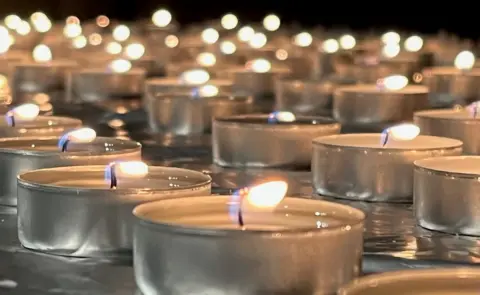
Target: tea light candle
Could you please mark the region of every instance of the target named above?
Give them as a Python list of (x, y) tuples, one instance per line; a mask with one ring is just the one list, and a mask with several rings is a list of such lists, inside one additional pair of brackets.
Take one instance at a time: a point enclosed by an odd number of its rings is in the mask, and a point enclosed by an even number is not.
[(14, 65), (13, 74), (13, 85), (14, 97), (17, 97), (16, 93), (48, 92), (54, 90), (63, 90), (64, 88), (67, 75), (78, 66), (75, 61), (67, 60), (52, 60), (52, 53), (47, 45), (40, 44), (33, 49), (33, 58), (34, 62), (25, 62)]
[(11, 109), (5, 115), (5, 120), (0, 120), (0, 137), (19, 137), (42, 136), (50, 136), (62, 134), (67, 130), (77, 128), (81, 126), (82, 122), (77, 119), (67, 117), (51, 116), (39, 116), (40, 109), (38, 105), (29, 103), (28, 104), (24, 104)]
[(189, 197), (210, 194), (211, 180), (209, 176), (199, 172), (175, 168), (147, 166), (145, 163), (136, 161), (112, 162), (106, 166), (89, 166), (61, 167), (31, 171), (18, 175), (18, 199), (19, 239), (24, 247), (53, 254), (80, 257), (98, 257), (128, 255), (132, 249), (133, 221), (132, 210), (137, 204), (168, 198)]
[(267, 115), (245, 115), (220, 118), (213, 118), (212, 137), (213, 160), (215, 164), (228, 167), (308, 167), (311, 161), (312, 147), (311, 142), (313, 138), (340, 133), (340, 124), (330, 119), (322, 117), (297, 117), (293, 114), (288, 112), (275, 112)]
[(458, 109), (431, 110), (416, 112), (414, 116), (414, 121), (421, 129), (422, 134), (452, 138), (457, 139), (463, 142), (463, 153), (471, 155), (480, 155), (480, 117), (475, 113), (478, 113), (478, 104), (470, 106), (470, 108)]
[[(239, 226), (237, 210), (232, 216), (232, 204), (238, 210), (237, 196), (212, 196), (163, 200), (137, 206), (134, 211), (137, 221), (134, 233), (134, 264), (136, 282), (143, 293), (162, 294), (168, 291), (177, 294), (186, 292), (180, 282), (187, 278), (196, 278), (189, 287), (200, 293), (206, 293), (214, 289), (221, 293), (258, 294), (265, 290), (277, 294), (285, 294), (295, 290), (299, 294), (333, 294), (340, 286), (359, 275), (363, 244), (362, 240), (364, 214), (359, 210), (339, 204), (298, 198), (283, 198), (285, 183), (274, 181), (251, 188), (242, 203), (244, 226)], [(284, 265), (289, 265), (296, 271), (286, 271)], [(300, 272), (303, 280), (297, 280)], [(312, 261), (323, 261), (312, 265)], [(200, 268), (202, 275), (198, 276)]]
[(328, 136), (315, 139), (313, 143), (312, 171), (314, 188), (319, 195), (323, 195), (355, 200), (370, 201), (405, 202), (411, 201), (413, 193), (413, 162), (422, 158), (458, 155), (462, 153), (462, 142), (454, 139), (422, 135), (418, 136), (418, 128), (409, 124), (396, 126), (386, 130), (381, 134), (348, 134)]
[(417, 221), (419, 225), (428, 229), (455, 234), (463, 234), (467, 235), (480, 236), (480, 217), (476, 210), (471, 210), (476, 207), (478, 202), (477, 191), (480, 187), (478, 180), (480, 176), (480, 157), (476, 156), (458, 156), (456, 157), (444, 157), (432, 159), (426, 159), (415, 162), (414, 210)]
[(88, 142), (86, 136), (93, 133), (84, 130), (84, 141), (77, 140), (81, 136), (77, 133), (75, 136), (65, 135), (71, 139), (67, 149), (62, 152), (62, 147), (58, 148), (59, 141), (59, 137), (44, 136), (30, 137), (0, 138), (0, 158), (7, 172), (0, 175), (0, 204), (13, 206), (17, 205), (16, 180), (17, 175), (27, 171), (43, 168), (66, 166), (72, 166), (98, 164), (107, 164), (115, 160), (138, 160), (141, 156), (141, 145), (135, 142), (111, 138), (107, 138), (97, 137)]
[(146, 73), (145, 69), (136, 68), (132, 68), (130, 61), (122, 59), (118, 59), (111, 62), (107, 68), (87, 68), (72, 72), (70, 90), (71, 99), (79, 99), (82, 101), (93, 101), (104, 100), (110, 98), (121, 98), (142, 96)]
[(425, 86), (413, 85), (407, 85), (409, 80), (405, 77), (396, 75), (390, 76), (378, 81), (377, 85), (362, 85), (340, 86), (335, 90), (333, 98), (333, 117), (345, 126), (346, 130), (377, 131), (384, 129), (385, 125), (398, 123), (405, 121), (411, 121), (415, 111), (424, 109), (428, 107), (428, 90)]
[(404, 295), (412, 292), (416, 295), (473, 295), (478, 293), (478, 281), (480, 278), (480, 272), (475, 268), (446, 268), (444, 269), (413, 269), (401, 271), (396, 271), (385, 273), (366, 276), (351, 283), (341, 288), (338, 293), (340, 295), (372, 295), (379, 294)]
[(472, 52), (464, 51), (459, 53), (455, 59), (455, 67), (435, 67), (425, 70), (423, 74), (425, 83), (423, 84), (427, 85), (431, 93), (431, 100), (432, 106), (438, 107), (447, 106), (451, 106), (454, 104), (460, 104), (462, 105), (479, 99), (478, 94), (480, 90), (478, 85), (480, 85), (480, 70), (473, 67), (475, 63), (475, 58)]
[(242, 93), (248, 94), (253, 96), (255, 100), (255, 104), (258, 106), (259, 110), (268, 112), (273, 111), (275, 79), (285, 76), (290, 72), (287, 68), (277, 67), (273, 67), (269, 61), (265, 59), (257, 59), (247, 63), (244, 67), (231, 69), (227, 71), (229, 76), (233, 80), (236, 90)]
[(233, 81), (222, 79), (210, 79), (210, 76), (208, 72), (201, 69), (192, 69), (182, 73), (179, 78), (156, 78), (148, 79), (145, 84), (145, 97), (166, 94), (170, 93), (174, 94), (183, 93), (192, 93), (197, 88), (208, 84), (216, 87), (220, 93), (232, 93)]
[(162, 94), (146, 97), (148, 108), (146, 108), (148, 115), (151, 129), (155, 132), (160, 132), (164, 134), (183, 135), (195, 135), (207, 133), (211, 132), (212, 118), (244, 114), (251, 112), (253, 99), (247, 96), (241, 96), (221, 94), (216, 86), (206, 84), (199, 87), (191, 94)]

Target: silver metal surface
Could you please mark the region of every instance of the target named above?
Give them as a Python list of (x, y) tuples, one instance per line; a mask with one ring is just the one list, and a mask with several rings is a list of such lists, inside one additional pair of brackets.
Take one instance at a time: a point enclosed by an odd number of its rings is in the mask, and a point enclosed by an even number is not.
[(79, 144), (71, 145), (72, 150), (62, 153), (57, 146), (59, 137), (46, 137), (38, 136), (35, 137), (0, 138), (0, 161), (4, 168), (0, 176), (0, 205), (16, 206), (17, 202), (17, 190), (16, 179), (18, 175), (27, 171), (44, 168), (64, 166), (93, 165), (91, 164), (107, 164), (116, 160), (137, 160), (141, 159), (141, 145), (136, 142), (111, 138), (97, 137), (94, 142), (87, 144)]
[(107, 257), (131, 254), (133, 235), (133, 216), (131, 212), (136, 205), (147, 202), (170, 198), (209, 195), (211, 191), (211, 178), (203, 173), (184, 169), (161, 167), (149, 167), (148, 175), (144, 178), (132, 180), (120, 179), (116, 189), (110, 189), (108, 183), (104, 180), (105, 166), (76, 166), (35, 170), (19, 175), (18, 180), (18, 225), (19, 239), (23, 246), (27, 248), (48, 253), (76, 257)]
[(75, 129), (82, 126), (82, 121), (74, 118), (54, 116), (38, 116), (35, 120), (26, 122), (17, 122), (15, 128), (8, 125), (6, 119), (0, 120), (0, 137), (21, 137), (44, 136), (54, 136), (64, 134), (67, 130)]
[(405, 121), (411, 121), (413, 117), (414, 112), (428, 108), (428, 91), (426, 87), (422, 86), (408, 86), (404, 90), (396, 91), (384, 91), (376, 90), (376, 85), (356, 85), (352, 86), (343, 86), (336, 89), (334, 94), (333, 103), (333, 117), (341, 123), (347, 129), (354, 128), (362, 128), (364, 132), (381, 132), (386, 125), (390, 125)]
[(377, 63), (379, 64), (371, 65), (357, 65), (353, 67), (355, 76), (360, 82), (367, 83), (376, 83), (377, 80), (391, 75), (402, 75), (409, 78), (412, 77), (418, 67), (416, 59), (408, 58), (396, 59), (395, 58), (388, 60), (382, 60)]
[(318, 194), (348, 199), (368, 201), (397, 202), (411, 202), (413, 194), (413, 162), (424, 158), (456, 155), (460, 155), (462, 151), (462, 142), (453, 139), (429, 136), (419, 136), (412, 141), (394, 142), (385, 147), (381, 147), (381, 134), (343, 134), (314, 139), (313, 144), (312, 171), (314, 188)]
[(419, 224), (428, 229), (457, 234), (480, 236), (480, 216), (476, 210), (480, 204), (477, 195), (480, 185), (479, 179), (480, 171), (478, 168), (480, 164), (480, 157), (476, 156), (460, 156), (458, 157), (445, 157), (434, 159), (426, 159), (415, 162), (414, 185), (414, 208), (416, 217)]
[(328, 81), (308, 80), (282, 79), (278, 79), (275, 84), (275, 100), (276, 102), (275, 109), (281, 111), (288, 111), (295, 114), (306, 115), (323, 115), (331, 111), (333, 91), (335, 86), (334, 83)]
[(421, 134), (445, 137), (457, 139), (463, 142), (463, 150), (464, 154), (476, 155), (480, 155), (480, 120), (473, 118), (473, 115), (469, 111), (461, 109), (451, 109), (447, 110), (433, 110), (416, 112), (414, 116), (414, 122), (419, 128), (420, 126)]
[(463, 105), (480, 99), (480, 70), (476, 69), (464, 71), (459, 70), (453, 67), (434, 67), (423, 71), (424, 83), (429, 89), (430, 93), (432, 106), (439, 107), (451, 106), (455, 104), (459, 104)]
[(89, 102), (103, 100), (110, 98), (121, 97), (141, 96), (143, 92), (146, 73), (144, 69), (134, 68), (129, 71), (124, 73), (118, 73), (106, 71), (105, 69), (84, 69), (72, 72), (70, 79), (69, 93), (70, 97), (74, 97), (83, 101)]
[[(151, 295), (162, 294), (180, 295), (193, 293), (207, 294), (213, 290), (219, 294), (332, 294), (342, 285), (359, 275), (362, 246), (364, 213), (353, 208), (332, 203), (296, 198), (285, 198), (275, 212), (256, 215), (246, 215), (246, 230), (241, 230), (229, 217), (228, 206), (232, 196), (209, 196), (205, 197), (171, 199), (141, 205), (135, 208), (134, 213), (138, 220), (134, 233), (134, 265), (136, 282), (143, 293)], [(299, 228), (288, 226), (290, 218), (311, 215), (311, 225), (307, 225), (308, 221)], [(317, 229), (317, 219), (327, 223), (324, 228)], [(322, 212), (324, 217), (316, 217), (314, 212)], [(311, 263), (319, 260), (323, 263)]]
[(211, 131), (212, 123), (212, 119), (216, 117), (224, 117), (249, 113), (252, 109), (253, 98), (249, 97), (229, 95), (218, 95), (211, 97), (192, 97), (192, 95), (177, 95), (162, 94), (154, 96), (150, 95), (145, 97), (145, 108), (148, 114), (150, 128), (155, 132), (160, 132), (165, 134), (186, 135), (207, 133)]
[(383, 295), (387, 294), (396, 295), (404, 295), (408, 294), (423, 295), (473, 295), (478, 294), (480, 275), (480, 270), (472, 268), (458, 268), (454, 269), (416, 270), (410, 270), (386, 273), (369, 276), (359, 279), (347, 285), (339, 291), (338, 295)]
[(49, 63), (41, 64), (30, 63), (26, 64), (18, 64), (14, 66), (11, 84), (13, 96), (13, 100), (16, 104), (22, 102), (15, 99), (21, 96), (21, 93), (46, 92), (60, 89), (64, 89), (67, 79), (68, 74), (78, 66), (76, 62), (66, 60), (64, 61), (53, 61)]
[(272, 124), (268, 123), (268, 115), (246, 115), (213, 119), (212, 138), (213, 162), (221, 166), (234, 167), (304, 167), (310, 164), (312, 152), (312, 139), (322, 136), (340, 133), (340, 125), (332, 120), (324, 117), (297, 117), (297, 121), (290, 123)]

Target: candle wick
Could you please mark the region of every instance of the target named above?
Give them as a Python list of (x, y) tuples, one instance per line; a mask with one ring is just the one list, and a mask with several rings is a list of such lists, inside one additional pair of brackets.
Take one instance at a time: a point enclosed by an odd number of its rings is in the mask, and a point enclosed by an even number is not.
[(382, 143), (382, 147), (385, 147), (389, 139), (389, 131), (384, 131), (384, 135)]
[(9, 124), (11, 127), (15, 127), (16, 124), (14, 116), (12, 113), (9, 113), (7, 116), (7, 120)]
[(67, 150), (68, 145), (70, 141), (69, 139), (66, 139), (62, 146), (61, 150), (62, 152), (66, 152)]
[(115, 164), (111, 164), (109, 168), (110, 170), (110, 188), (112, 189), (116, 189), (117, 187), (117, 178), (115, 173), (115, 169), (116, 165)]
[(238, 216), (238, 225), (239, 223), (240, 227), (244, 227), (244, 223), (242, 211), (241, 207), (242, 203), (241, 201), (239, 205)]

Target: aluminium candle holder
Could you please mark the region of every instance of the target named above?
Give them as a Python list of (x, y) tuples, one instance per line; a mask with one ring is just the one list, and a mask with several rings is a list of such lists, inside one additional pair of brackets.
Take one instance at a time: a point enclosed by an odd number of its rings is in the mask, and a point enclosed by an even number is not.
[(82, 121), (74, 118), (55, 116), (38, 116), (33, 121), (17, 122), (15, 126), (11, 126), (4, 120), (0, 120), (0, 138), (9, 137), (21, 137), (44, 136), (54, 136), (63, 134), (69, 130), (78, 128), (82, 126)]
[(164, 167), (149, 167), (148, 175), (140, 179), (120, 179), (116, 189), (110, 189), (104, 178), (105, 166), (77, 166), (35, 170), (19, 175), (18, 180), (18, 227), (20, 243), (26, 248), (52, 254), (76, 257), (102, 257), (130, 255), (132, 248), (134, 218), (131, 212), (135, 206), (144, 203), (164, 199), (210, 194), (211, 178), (203, 173), (184, 169)]
[(419, 126), (422, 134), (452, 138), (457, 139), (463, 142), (463, 150), (464, 154), (473, 155), (480, 155), (480, 119), (474, 118), (471, 112), (464, 109), (445, 109), (443, 110), (431, 110), (416, 112), (414, 117), (414, 121), (417, 126)]
[(145, 102), (148, 107), (145, 108), (148, 114), (149, 124), (152, 131), (165, 134), (180, 135), (197, 135), (211, 132), (212, 122), (212, 118), (245, 114), (251, 112), (253, 99), (251, 97), (245, 96), (225, 95), (221, 94), (211, 97), (195, 97), (191, 95), (169, 94), (150, 96), (145, 97)]
[(141, 157), (141, 145), (136, 142), (110, 138), (97, 137), (93, 142), (86, 144), (75, 143), (70, 145), (73, 150), (66, 152), (61, 152), (58, 147), (58, 137), (48, 136), (38, 136), (34, 137), (26, 137), (0, 138), (0, 161), (3, 163), (4, 171), (0, 176), (0, 205), (16, 206), (17, 202), (17, 194), (16, 177), (21, 173), (32, 170), (51, 167), (102, 164), (106, 165), (117, 160), (139, 160)]
[(425, 86), (409, 85), (402, 89), (398, 90), (383, 90), (372, 84), (358, 84), (360, 85), (342, 86), (337, 88), (334, 93), (333, 100), (333, 117), (343, 125), (344, 131), (353, 132), (381, 132), (386, 126), (393, 125), (398, 123), (412, 120), (414, 112), (428, 108), (428, 90)]
[(212, 130), (212, 138), (213, 160), (215, 164), (225, 167), (280, 168), (278, 167), (301, 168), (310, 166), (312, 151), (312, 140), (318, 137), (340, 133), (341, 126), (333, 120), (325, 117), (298, 117), (292, 122), (269, 123), (269, 115), (242, 115), (222, 118), (214, 118)]
[(386, 294), (395, 295), (404, 295), (408, 294), (423, 295), (472, 295), (478, 293), (478, 282), (480, 279), (480, 271), (476, 268), (447, 268), (443, 269), (423, 269), (396, 271), (366, 276), (350, 283), (339, 290), (338, 295), (382, 295)]
[(480, 99), (480, 70), (476, 68), (469, 70), (460, 70), (454, 67), (435, 67), (423, 70), (424, 84), (429, 88), (430, 94), (430, 102), (433, 107), (449, 107), (457, 104), (464, 105)]
[(460, 155), (462, 151), (462, 142), (454, 139), (421, 135), (410, 141), (393, 141), (382, 147), (381, 142), (382, 134), (343, 134), (318, 138), (313, 141), (313, 151), (312, 164), (313, 184), (316, 194), (359, 201), (384, 202), (411, 202), (413, 194), (413, 162), (424, 158)]
[(480, 216), (475, 209), (478, 205), (478, 189), (480, 189), (480, 184), (479, 180), (480, 174), (480, 157), (476, 156), (459, 156), (455, 157), (444, 157), (420, 160), (415, 162), (414, 210), (417, 221), (420, 226), (432, 230), (454, 234), (459, 234), (475, 236), (480, 236)]
[[(361, 270), (361, 259), (363, 244), (363, 221), (365, 216), (360, 210), (334, 203), (296, 198), (285, 198), (274, 212), (245, 215), (245, 227), (244, 231), (229, 217), (228, 209), (232, 196), (209, 196), (203, 197), (170, 199), (141, 205), (135, 208), (134, 213), (137, 219), (134, 235), (134, 268), (137, 285), (144, 294), (184, 294), (193, 290), (197, 293), (208, 293), (214, 290), (220, 294), (296, 294), (300, 295), (315, 294), (334, 294), (339, 287), (355, 278)], [(184, 281), (190, 281), (189, 285), (185, 287)]]
[(31, 93), (48, 92), (58, 90), (64, 90), (69, 73), (78, 67), (78, 65), (75, 61), (65, 60), (55, 60), (50, 62), (40, 63), (23, 63), (14, 65), (13, 69), (12, 82), (13, 99), (19, 96), (23, 93)]
[(72, 95), (71, 99), (74, 99), (88, 102), (105, 100), (111, 98), (121, 98), (140, 97), (143, 93), (146, 74), (145, 69), (133, 68), (126, 72), (118, 72), (108, 71), (103, 68), (89, 68), (72, 72), (69, 83), (70, 83), (70, 95)]

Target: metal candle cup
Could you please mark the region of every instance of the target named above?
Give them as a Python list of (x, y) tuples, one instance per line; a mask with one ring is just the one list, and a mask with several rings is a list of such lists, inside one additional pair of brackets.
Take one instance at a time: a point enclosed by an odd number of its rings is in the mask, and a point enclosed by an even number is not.
[(100, 69), (83, 69), (78, 71), (74, 71), (70, 79), (70, 90), (75, 98), (84, 101), (96, 101), (111, 98), (140, 97), (143, 93), (146, 74), (145, 70), (138, 68), (134, 68), (124, 72), (116, 72), (98, 68)]
[(318, 138), (313, 141), (313, 153), (312, 162), (313, 184), (317, 194), (340, 198), (365, 201), (377, 201), (400, 202), (411, 201), (413, 194), (413, 162), (424, 158), (445, 156), (460, 155), (462, 151), (462, 142), (453, 139), (430, 136), (419, 136), (412, 140), (406, 141), (391, 141), (382, 148), (381, 142), (382, 134), (345, 134)]
[(38, 116), (33, 121), (17, 122), (15, 126), (10, 126), (5, 119), (0, 120), (0, 137), (21, 137), (44, 136), (53, 136), (62, 134), (71, 129), (74, 129), (82, 126), (82, 121), (70, 117), (48, 116)]
[(480, 155), (480, 117), (474, 118), (471, 112), (463, 109), (452, 109), (448, 110), (433, 110), (416, 112), (414, 118), (415, 123), (420, 127), (422, 134), (452, 138), (457, 139), (463, 142), (463, 150), (464, 154), (476, 155)]
[(69, 73), (79, 66), (76, 62), (67, 60), (56, 60), (42, 63), (23, 63), (15, 65), (13, 71), (13, 76), (12, 89), (14, 93), (14, 100), (17, 94), (25, 93), (44, 92), (55, 90), (63, 90)]
[(333, 101), (333, 117), (341, 123), (347, 130), (351, 129), (358, 130), (365, 132), (379, 132), (389, 125), (412, 120), (414, 112), (428, 107), (428, 89), (423, 86), (409, 85), (402, 89), (397, 90), (379, 89), (377, 85), (354, 85), (352, 86), (342, 86), (337, 88), (334, 94)]
[(282, 111), (288, 111), (296, 114), (307, 115), (320, 115), (331, 114), (332, 98), (334, 87), (334, 83), (330, 82), (310, 80), (280, 79), (276, 81), (275, 88), (275, 98), (276, 102), (275, 109)]
[(417, 59), (412, 59), (412, 57), (398, 57), (396, 58), (380, 60), (378, 64), (372, 65), (357, 65), (354, 67), (355, 77), (360, 81), (364, 83), (375, 83), (377, 80), (387, 76), (394, 75), (402, 75), (408, 77), (412, 77), (417, 67)]
[(37, 169), (64, 166), (72, 166), (98, 164), (107, 164), (116, 160), (139, 160), (141, 157), (141, 145), (135, 142), (111, 138), (107, 138), (97, 137), (93, 142), (84, 144), (77, 143), (69, 145), (69, 152), (61, 152), (57, 145), (59, 137), (38, 137), (0, 138), (0, 160), (5, 168), (4, 173), (0, 174), (0, 204), (14, 206), (17, 204), (17, 197), (16, 176), (24, 172)]
[(446, 157), (416, 161), (415, 166), (414, 208), (417, 221), (420, 226), (433, 230), (455, 234), (463, 234), (467, 235), (480, 236), (480, 214), (474, 209), (478, 207), (478, 189), (480, 189), (480, 184), (478, 180), (480, 176), (480, 157), (476, 156), (460, 156), (456, 157)]
[(146, 110), (148, 114), (150, 126), (153, 131), (166, 134), (183, 135), (202, 134), (211, 132), (212, 118), (244, 114), (249, 113), (252, 107), (252, 98), (243, 96), (223, 95), (221, 94), (210, 97), (192, 97), (192, 95), (188, 95), (162, 94), (154, 97), (150, 95), (145, 98), (148, 106)]
[(424, 70), (423, 74), (424, 78), (424, 84), (429, 88), (431, 102), (432, 106), (438, 107), (451, 106), (455, 104), (464, 104), (478, 100), (480, 91), (480, 69), (462, 70), (453, 67), (436, 67)]
[(144, 178), (126, 179), (119, 179), (117, 189), (110, 189), (104, 178), (105, 166), (79, 166), (75, 167), (63, 167), (37, 170), (18, 175), (18, 200), (19, 238), (23, 246), (27, 248), (54, 254), (79, 257), (99, 257), (129, 254), (132, 249), (133, 231), (133, 216), (131, 212), (136, 205), (160, 199), (193, 196), (210, 194), (211, 178), (203, 173), (184, 169), (161, 167), (149, 167), (148, 174)]
[(269, 115), (246, 115), (221, 118), (215, 118), (213, 122), (212, 137), (213, 161), (220, 166), (235, 167), (308, 167), (311, 161), (312, 149), (312, 140), (317, 137), (339, 133), (341, 126), (333, 120), (322, 117), (299, 117), (293, 122), (269, 123)]
[[(203, 197), (171, 199), (140, 205), (133, 211), (138, 220), (134, 234), (134, 266), (137, 285), (144, 294), (184, 294), (192, 290), (199, 293), (207, 293), (214, 289), (220, 294), (332, 294), (342, 285), (359, 275), (363, 243), (363, 224), (364, 214), (359, 210), (339, 204), (305, 199), (287, 198), (283, 200), (274, 212), (245, 215), (246, 228), (243, 230), (229, 218), (228, 206), (232, 196), (210, 196)], [(187, 286), (183, 285), (186, 279), (191, 283)]]
[(370, 275), (354, 281), (341, 289), (337, 295), (383, 295), (387, 294), (394, 295), (404, 295), (408, 294), (423, 295), (473, 295), (478, 294), (478, 282), (480, 279), (480, 271), (475, 268), (452, 268), (448, 269), (432, 269), (396, 271), (380, 274)]

